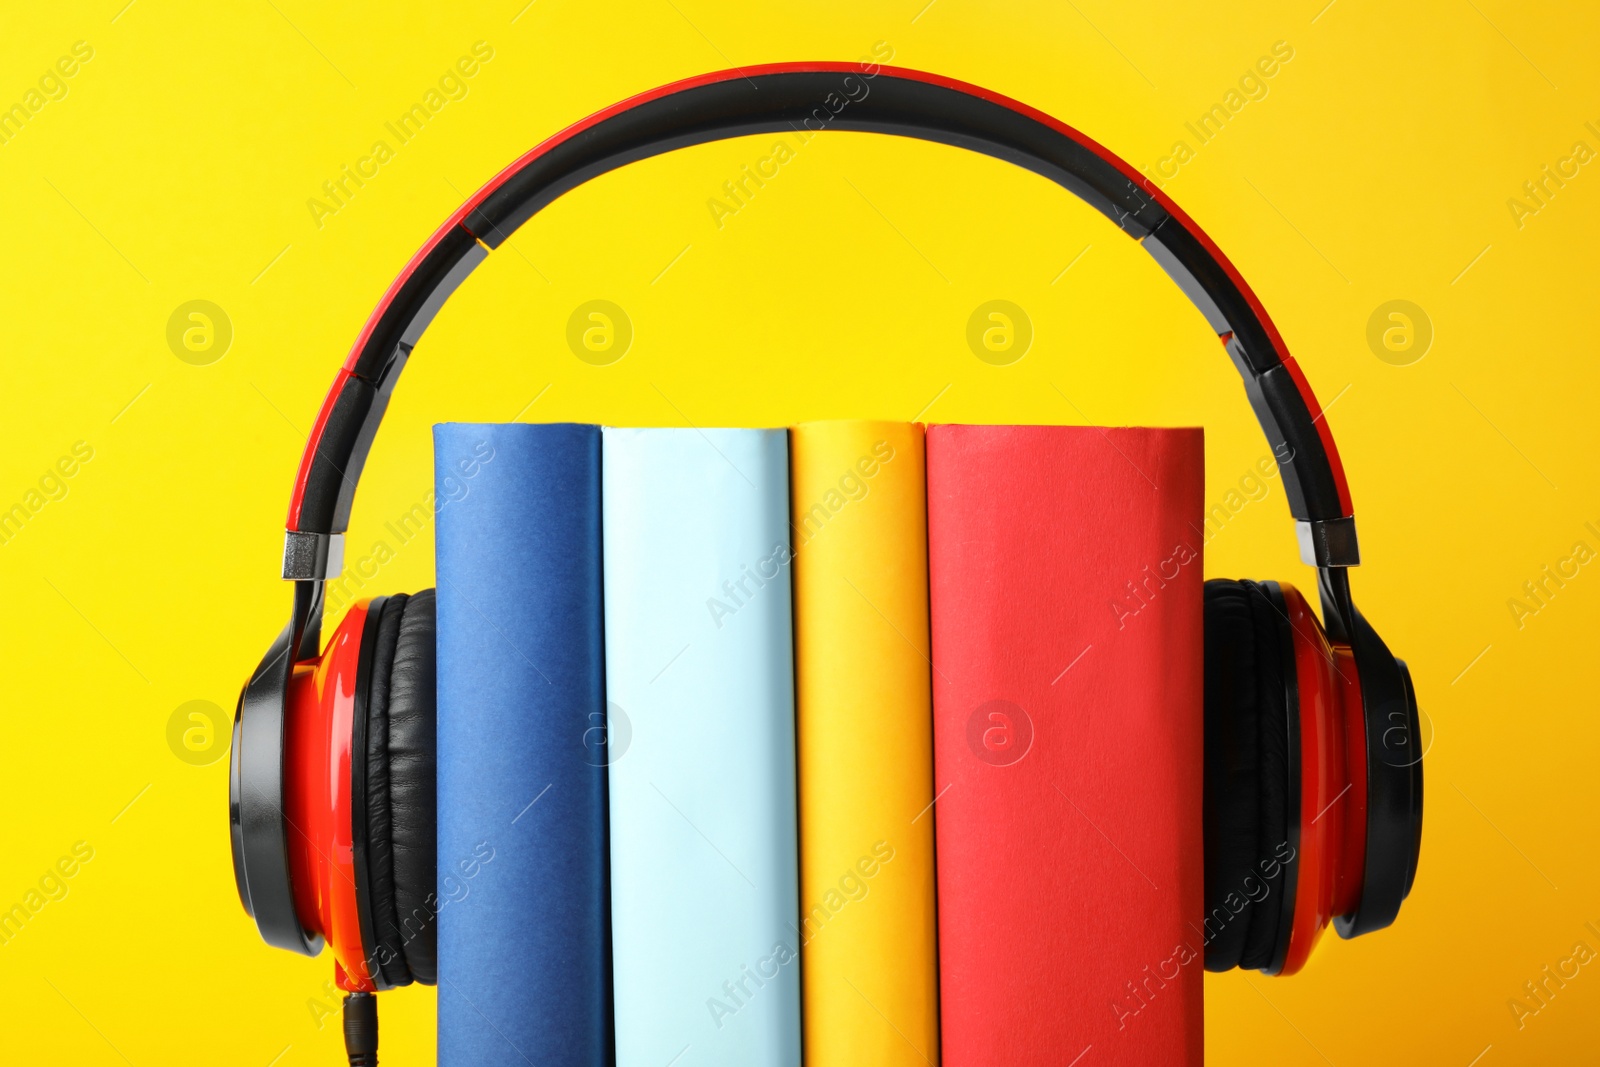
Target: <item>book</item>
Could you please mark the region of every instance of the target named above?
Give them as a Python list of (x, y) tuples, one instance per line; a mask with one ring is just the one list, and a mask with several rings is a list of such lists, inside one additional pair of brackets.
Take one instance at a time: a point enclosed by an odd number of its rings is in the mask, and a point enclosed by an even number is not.
[(722, 1065), (794, 1067), (800, 1062), (800, 998), (792, 633), (787, 432), (782, 430), (605, 429), (603, 454), (606, 675), (609, 704), (611, 887), (618, 1067)]
[(1198, 430), (948, 425), (928, 429), (927, 452), (942, 1039), (946, 1067), (1031, 1063), (1194, 1064), (1202, 1061), (1203, 880), (1202, 433)]
[(933, 833), (933, 781), (924, 441), (919, 425), (891, 422), (841, 421), (804, 424), (792, 430), (792, 486), (800, 801), (802, 966), (806, 1061), (810, 1067), (926, 1067), (939, 1061)]
[(593, 425), (445, 425), (435, 426), (438, 684), (438, 1061), (443, 1067), (528, 1062), (600, 1067), (611, 1062), (612, 1030), (608, 940), (606, 774), (603, 760), (584, 758), (584, 741), (604, 720), (600, 529), (600, 433)]

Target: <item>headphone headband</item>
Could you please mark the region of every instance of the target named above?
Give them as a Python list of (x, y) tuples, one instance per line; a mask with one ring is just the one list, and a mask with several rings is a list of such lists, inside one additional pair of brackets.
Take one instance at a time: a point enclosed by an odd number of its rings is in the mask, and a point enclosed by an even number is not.
[(1089, 203), (1143, 245), (1206, 317), (1240, 373), (1253, 409), (1276, 455), (1289, 457), (1281, 472), (1305, 563), (1320, 567), (1348, 567), (1360, 562), (1352, 506), (1337, 448), (1317, 400), (1270, 318), (1241, 275), (1191, 218), (1135, 169), (1090, 138), (1029, 106), (970, 84), (907, 69), (848, 63), (789, 63), (728, 70), (669, 84), (602, 110), (544, 141), (493, 178), (439, 228), (394, 281), (365, 326), (322, 406), (302, 458), (288, 514), (284, 578), (317, 580), (337, 572), (357, 480), (394, 384), (426, 326), (466, 275), (532, 215), (571, 189), (618, 166), (682, 147), (754, 133), (834, 129), (900, 135), (966, 148), (1017, 164), (1053, 180)]

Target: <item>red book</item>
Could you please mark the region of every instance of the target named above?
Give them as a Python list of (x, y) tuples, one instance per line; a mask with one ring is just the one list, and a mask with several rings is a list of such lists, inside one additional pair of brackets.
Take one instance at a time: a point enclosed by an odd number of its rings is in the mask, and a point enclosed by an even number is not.
[(1043, 1065), (1201, 1064), (1203, 1059), (1202, 560), (1203, 435), (1201, 430), (948, 425), (931, 427), (926, 435), (934, 721), (941, 1034), (944, 1067)]

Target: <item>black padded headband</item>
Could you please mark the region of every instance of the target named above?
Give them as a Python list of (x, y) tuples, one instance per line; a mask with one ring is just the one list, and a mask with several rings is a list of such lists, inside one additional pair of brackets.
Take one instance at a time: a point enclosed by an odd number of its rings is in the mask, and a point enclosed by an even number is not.
[(498, 175), (452, 216), (414, 257), (374, 311), (324, 403), (302, 458), (288, 517), (284, 577), (315, 580), (336, 571), (357, 481), (392, 388), (428, 322), (470, 271), (532, 215), (577, 185), (627, 163), (691, 145), (762, 132), (841, 130), (894, 134), (967, 148), (1034, 170), (1082, 198), (1142, 244), (1204, 314), (1242, 376), (1249, 400), (1276, 455), (1288, 457), (1281, 472), (1306, 563), (1323, 567), (1350, 567), (1359, 561), (1350, 496), (1337, 450), (1317, 401), (1264, 309), (1234, 267), (1192, 220), (1133, 168), (1083, 134), (1025, 105), (975, 86), (920, 72), (865, 64), (811, 63), (766, 66), (720, 72), (661, 87), (596, 114), (545, 141)]

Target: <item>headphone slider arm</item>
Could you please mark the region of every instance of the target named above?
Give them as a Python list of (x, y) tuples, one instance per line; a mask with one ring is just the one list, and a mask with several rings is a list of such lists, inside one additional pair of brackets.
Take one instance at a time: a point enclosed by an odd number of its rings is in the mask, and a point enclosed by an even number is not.
[(1323, 520), (1297, 520), (1296, 527), (1302, 562), (1307, 565), (1322, 568), (1332, 567), (1341, 568), (1357, 566), (1360, 561), (1360, 556), (1354, 516)]
[(288, 530), (285, 536), (282, 577), (286, 580), (326, 580), (340, 574), (342, 570), (344, 539), (344, 533), (324, 533)]

